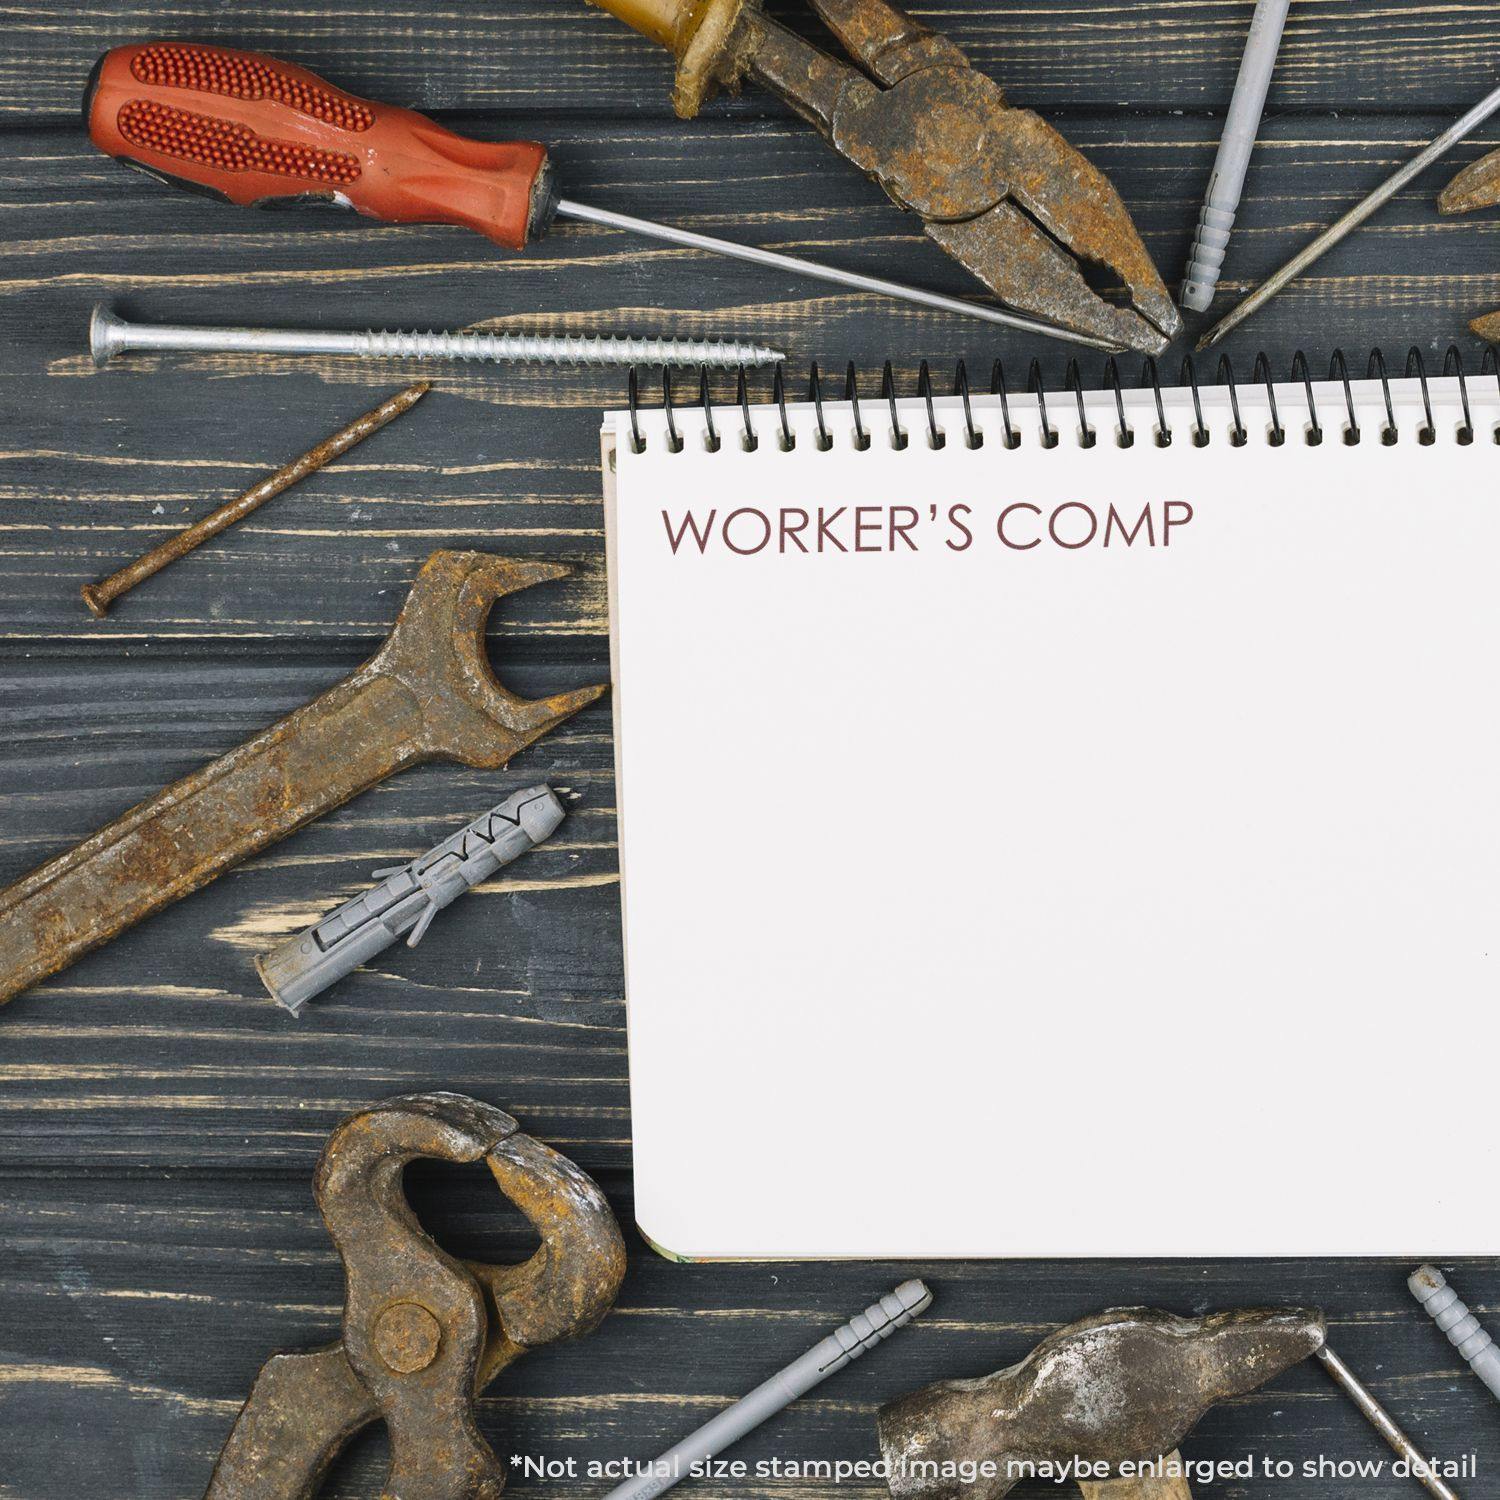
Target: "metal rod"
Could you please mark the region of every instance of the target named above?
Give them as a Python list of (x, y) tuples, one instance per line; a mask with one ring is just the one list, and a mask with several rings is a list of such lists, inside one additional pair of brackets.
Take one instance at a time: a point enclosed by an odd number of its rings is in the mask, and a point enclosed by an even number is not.
[(344, 455), (414, 407), (432, 389), (429, 382), (419, 383), (396, 395), (196, 523), (181, 530), (144, 555), (100, 582), (83, 586), (81, 593), (84, 603), (96, 618), (104, 618), (113, 602), (154, 575), (228, 529), (271, 500)]
[(1338, 1355), (1325, 1345), (1315, 1353), (1334, 1380), (1339, 1384), (1394, 1451), (1412, 1466), (1412, 1476), (1439, 1500), (1459, 1500), (1457, 1493), (1432, 1471), (1427, 1459)]
[(1200, 351), (1218, 342), (1374, 213), (1410, 181), (1500, 108), (1500, 87), (1496, 88), (1390, 177), (1312, 241), (1204, 335), (1195, 347)]
[(95, 364), (102, 367), (117, 355), (130, 352), (237, 353), (256, 355), (292, 355), (351, 356), (363, 359), (457, 360), (599, 366), (658, 365), (727, 367), (772, 365), (786, 359), (780, 350), (738, 341), (596, 336), (545, 336), (460, 332), (283, 330), (239, 327), (213, 328), (128, 323), (102, 307), (95, 308), (91, 325), (91, 348)]
[(556, 213), (562, 217), (627, 231), (687, 248), (697, 249), (938, 310), (978, 319), (1033, 334), (1115, 353), (1124, 346), (1001, 309), (858, 273), (831, 267), (792, 256), (590, 206), (564, 199), (557, 202)]

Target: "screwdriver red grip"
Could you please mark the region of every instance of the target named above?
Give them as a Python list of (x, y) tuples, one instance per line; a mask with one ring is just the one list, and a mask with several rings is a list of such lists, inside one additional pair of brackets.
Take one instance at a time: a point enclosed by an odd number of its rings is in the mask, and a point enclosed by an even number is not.
[(555, 208), (554, 179), (545, 147), (529, 142), (485, 143), (458, 136), (416, 112), (360, 99), (337, 89), (307, 70), (263, 55), (192, 43), (157, 43), (115, 49), (101, 60), (90, 83), (85, 109), (92, 141), (106, 153), (176, 185), (217, 195), (241, 206), (272, 206), (309, 200), (332, 201), (384, 222), (451, 224), (471, 228), (508, 248), (519, 249), (546, 230)]

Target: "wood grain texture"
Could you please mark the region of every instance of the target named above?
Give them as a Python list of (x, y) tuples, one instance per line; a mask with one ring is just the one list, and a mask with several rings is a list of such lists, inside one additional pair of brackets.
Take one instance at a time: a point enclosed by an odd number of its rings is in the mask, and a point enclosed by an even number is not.
[[(691, 127), (668, 116), (666, 56), (579, 1), (432, 5), (13, 0), (0, 19), (0, 884), (337, 681), (378, 644), (427, 553), (460, 545), (569, 561), (570, 579), (506, 602), (492, 652), (508, 683), (535, 695), (607, 674), (597, 422), (624, 394), (619, 373), (447, 367), (417, 413), (92, 622), (76, 591), (407, 382), (411, 367), (209, 359), (137, 361), (94, 373), (82, 352), (89, 305), (105, 297), (141, 318), (351, 327), (385, 324), (745, 335), (786, 347), (796, 376), (857, 361), (872, 394), (887, 356), (909, 390), (919, 361), (965, 358), (979, 386), (998, 355), (1016, 386), (1034, 357), (1059, 387), (1068, 348), (601, 231), (566, 226), (522, 258), (451, 230), (380, 228), (328, 214), (242, 215), (165, 191), (94, 156), (76, 128), (77, 96), (99, 50), (150, 35), (198, 36), (290, 54), (357, 90), (431, 110), (474, 134), (544, 138), (576, 198), (970, 296), (979, 289), (877, 191), (764, 95), (719, 101)], [(308, 1187), (323, 1140), (342, 1112), (411, 1088), (454, 1087), (501, 1105), (597, 1175), (628, 1225), (630, 1141), (610, 718), (601, 704), (496, 775), (429, 766), (390, 781), (0, 1010), (0, 1496), (10, 1500), (197, 1495), (261, 1360), (335, 1334), (341, 1279)], [(1465, 1500), (1493, 1493), (1500, 1464), (1493, 1403), (1404, 1292), (1405, 1264), (1380, 1261), (671, 1266), (631, 1235), (632, 1264), (618, 1313), (589, 1341), (529, 1357), (482, 1402), (482, 1425), (501, 1451), (601, 1460), (654, 1454), (907, 1274), (927, 1274), (939, 1300), (922, 1322), (747, 1442), (742, 1457), (871, 1458), (878, 1402), (939, 1376), (984, 1373), (1021, 1357), (1050, 1327), (1109, 1305), (1148, 1303), (1187, 1313), (1236, 1304), (1309, 1302), (1328, 1308), (1339, 1348), (1428, 1449), (1487, 1463)], [(1170, 281), (1183, 262), (1249, 16), (1250, 3), (950, 3), (925, 11), (1024, 103), (1044, 110), (1115, 180)], [(1493, 5), (1302, 0), (1294, 9), (1219, 303), (1265, 274), (1491, 86), (1500, 16)], [(1440, 167), (1256, 318), (1227, 348), (1242, 380), (1263, 346), (1284, 370), (1293, 350), (1420, 349), (1437, 362), (1478, 310), (1500, 304), (1499, 214), (1440, 222), (1433, 208)], [(259, 988), (252, 955), (518, 788), (544, 777), (581, 795), (559, 836), (438, 922), (418, 952), (396, 949), (292, 1021)], [(1388, 1458), (1355, 1411), (1310, 1364), (1210, 1416), (1184, 1446), (1189, 1458)], [(455, 1253), (499, 1260), (525, 1255), (526, 1240), (482, 1173), (416, 1169), (410, 1186), (423, 1218)], [(1214, 1484), (1222, 1500), (1319, 1500), (1344, 1488), (1302, 1477)], [(735, 1483), (735, 1495), (878, 1500), (879, 1486), (784, 1479)], [(327, 1489), (338, 1498), (374, 1494), (385, 1451), (379, 1438), (358, 1444)], [(1482, 1315), (1500, 1323), (1500, 1257), (1458, 1266), (1454, 1282)], [(1165, 1162), (1146, 1164), (1142, 1188), (1191, 1213), (1192, 1191)], [(517, 1497), (604, 1492), (608, 1483), (516, 1481)], [(1389, 1473), (1358, 1486), (1358, 1500), (1400, 1500), (1414, 1491)], [(1451, 170), (1500, 142), (1492, 126), (1454, 154)], [(893, 1089), (893, 1129), (942, 1129), (905, 1118)], [(1283, 1108), (1316, 1109), (1286, 1080)]]
[[(32, 649), (110, 653), (149, 641), (185, 650), (275, 638), (292, 650), (323, 640), (375, 642), (419, 563), (436, 546), (463, 544), (559, 557), (580, 567), (576, 582), (515, 601), (506, 611), (539, 650), (603, 659), (602, 535), (594, 457), (599, 410), (623, 401), (621, 372), (434, 365), (439, 391), (397, 427), (126, 600), (104, 624), (85, 620), (76, 590), (293, 455), (409, 378), (411, 365), (212, 357), (130, 359), (96, 373), (83, 348), (89, 307), (103, 297), (140, 319), (354, 327), (382, 324), (763, 337), (788, 350), (794, 395), (811, 360), (836, 376), (854, 358), (872, 396), (886, 356), (911, 391), (919, 358), (932, 359), (941, 379), (961, 355), (981, 387), (997, 355), (1020, 386), (1032, 356), (1059, 388), (1070, 347), (604, 231), (568, 226), (521, 258), (458, 231), (374, 227), (335, 213), (241, 214), (164, 190), (95, 156), (73, 131), (0, 134), (0, 234), (12, 249), (0, 270), (0, 502), (0, 638)], [(978, 288), (870, 185), (797, 126), (738, 124), (697, 128), (690, 154), (674, 126), (609, 130), (576, 122), (550, 131), (579, 197), (963, 295)], [(1464, 331), (1469, 315), (1500, 302), (1500, 213), (1439, 220), (1427, 186), (1408, 191), (1225, 345), (1242, 380), (1265, 347), (1283, 375), (1299, 346), (1318, 368), (1340, 346), (1360, 365), (1371, 342), (1399, 358), (1415, 343), (1435, 366), (1453, 340), (1477, 369), (1480, 347)], [(1219, 305), (1267, 273), (1441, 126), (1437, 116), (1358, 123), (1320, 119), (1275, 124), (1257, 156)], [(1181, 264), (1215, 142), (1211, 127), (1185, 118), (1092, 116), (1069, 123), (1070, 136), (1115, 179), (1163, 268)], [(1456, 164), (1500, 143), (1497, 128), (1455, 153)], [(1092, 382), (1103, 362), (1078, 350)], [(1164, 379), (1177, 379), (1176, 355), (1162, 361)], [(716, 400), (733, 395), (728, 377), (715, 382)]]
[[(0, 1283), (29, 1347), (0, 1361), (0, 1432), (93, 1430), (94, 1441), (18, 1452), (6, 1468), (11, 1494), (196, 1494), (256, 1370), (271, 1349), (309, 1347), (336, 1336), (342, 1282), (305, 1183), (280, 1178), (242, 1177), (239, 1201), (207, 1201), (203, 1178), (47, 1178), (17, 1182), (0, 1208), (0, 1233), (9, 1250)], [(1482, 1386), (1451, 1371), (1440, 1336), (1414, 1304), (1370, 1303), (1367, 1287), (1398, 1285), (1400, 1265), (1366, 1262), (1354, 1287), (1348, 1269), (1331, 1262), (1218, 1262), (1184, 1266), (1078, 1262), (910, 1266), (940, 1288), (940, 1299), (918, 1323), (746, 1441), (735, 1453), (747, 1461), (873, 1459), (875, 1407), (906, 1388), (959, 1373), (981, 1374), (1021, 1358), (1048, 1329), (1108, 1303), (1150, 1302), (1194, 1309), (1253, 1301), (1273, 1288), (1278, 1300), (1327, 1306), (1340, 1350), (1431, 1448), (1460, 1435), (1482, 1445), (1494, 1416)], [(616, 1313), (589, 1340), (532, 1353), (481, 1401), (481, 1427), (502, 1452), (601, 1462), (655, 1454), (887, 1288), (892, 1267), (835, 1264), (681, 1267), (657, 1260), (632, 1236), (632, 1268)], [(1184, 1448), (1193, 1458), (1232, 1461), (1260, 1452), (1301, 1465), (1323, 1453), (1379, 1459), (1380, 1442), (1314, 1363), (1305, 1363), (1265, 1389), (1210, 1412)], [(481, 1171), (415, 1171), (411, 1194), (426, 1221), (455, 1254), (498, 1260), (523, 1257), (528, 1246)], [(360, 1444), (326, 1493), (346, 1497), (376, 1493), (382, 1445)], [(735, 1495), (828, 1495), (834, 1487), (769, 1478), (734, 1484)], [(515, 1483), (517, 1495), (601, 1493), (604, 1485), (533, 1480)], [(630, 1211), (627, 1174), (603, 1173), (603, 1184), (621, 1215)], [(1267, 1494), (1266, 1482), (1227, 1481), (1208, 1490), (1246, 1500)], [(1395, 1500), (1410, 1482), (1386, 1478), (1349, 1492)], [(1479, 1264), (1455, 1271), (1476, 1294), (1496, 1285)], [(879, 1486), (855, 1480), (835, 1492), (878, 1500)], [(1322, 1495), (1329, 1489), (1281, 1482), (1270, 1493)], [(313, 1106), (308, 1124), (322, 1132), (334, 1112)], [(1067, 1492), (1041, 1485), (1017, 1495)]]
[[(140, 0), (15, 0), (5, 8), (5, 30), (15, 45), (0, 65), (0, 111), (21, 122), (72, 120), (95, 56), (111, 46), (163, 36), (219, 41), (293, 57), (351, 90), (430, 110), (488, 112), (509, 119), (589, 112), (607, 120), (668, 118), (670, 73), (668, 54), (581, 0), (448, 0), (444, 5), (391, 7), (380, 0), (331, 0), (327, 4), (234, 6), (203, 0), (158, 7)], [(1055, 113), (1102, 106), (1132, 110), (1222, 110), (1232, 88), (1252, 5), (1249, 0), (1180, 0), (1156, 6), (1100, 0), (950, 0), (913, 8), (954, 39), (1020, 103)], [(1272, 110), (1461, 110), (1493, 86), (1493, 58), (1500, 43), (1500, 14), (1489, 0), (1299, 0), (1289, 19), (1270, 105)], [(765, 95), (751, 94), (712, 105), (715, 115), (781, 113)], [(774, 0), (769, 9), (815, 40), (827, 40), (795, 0)]]

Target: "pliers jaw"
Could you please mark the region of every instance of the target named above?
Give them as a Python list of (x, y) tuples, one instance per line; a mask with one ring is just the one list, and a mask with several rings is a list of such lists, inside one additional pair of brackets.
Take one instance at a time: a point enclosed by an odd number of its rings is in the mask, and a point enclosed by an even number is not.
[[(927, 235), (980, 279), (1008, 306), (1122, 348), (1158, 354), (1181, 329), (1180, 317), (1119, 196), (1106, 178), (1036, 114), (1008, 106), (998, 85), (971, 67), (959, 48), (885, 0), (810, 0), (859, 67), (834, 58), (763, 15), (756, 0), (600, 0), (606, 7), (672, 48), (680, 60), (674, 103), (680, 115), (692, 116), (715, 86), (736, 87), (747, 75), (782, 98), (848, 160), (874, 178), (894, 202), (922, 218)], [(1134, 310), (1107, 303), (1085, 281), (1078, 260), (1106, 266), (1124, 282)]]
[[(1500, 205), (1500, 151), (1493, 151), (1460, 171), (1441, 192), (1438, 199), (1438, 210), (1445, 215), (1455, 215)], [(1474, 335), (1490, 343), (1500, 343), (1500, 310), (1473, 319), (1469, 326)]]

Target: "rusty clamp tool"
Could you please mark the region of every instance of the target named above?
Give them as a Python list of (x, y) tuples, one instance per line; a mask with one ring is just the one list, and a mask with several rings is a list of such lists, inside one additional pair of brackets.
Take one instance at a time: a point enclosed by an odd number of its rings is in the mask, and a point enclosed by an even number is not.
[[(1118, 347), (1159, 354), (1180, 330), (1182, 321), (1125, 207), (1108, 179), (1036, 114), (1007, 105), (1001, 87), (973, 68), (958, 47), (885, 0), (811, 0), (811, 5), (865, 72), (831, 56), (764, 15), (757, 0), (592, 0), (671, 51), (679, 62), (673, 101), (678, 115), (691, 119), (716, 86), (734, 88), (747, 76), (773, 91), (815, 127), (839, 153), (875, 179), (895, 203), (920, 215), (928, 235), (1011, 307)], [(1092, 290), (1073, 257), (1107, 266), (1123, 280), (1136, 311), (1113, 306)]]
[(478, 553), (439, 551), (423, 567), (389, 639), (365, 665), (318, 698), (231, 752), (179, 781), (0, 893), (0, 1004), (141, 920), (207, 883), (239, 862), (406, 767), (438, 759), (494, 770), (607, 691), (598, 685), (529, 702), (521, 699), (494, 678), (484, 641), (491, 608), (499, 598), (566, 574), (567, 567)]
[[(522, 1132), (509, 1114), (461, 1095), (439, 1093), (398, 1098), (349, 1117), (336, 1128), (323, 1153), (315, 1178), (316, 1201), (345, 1266), (347, 1289), (341, 1340), (314, 1352), (274, 1355), (264, 1366), (216, 1465), (205, 1500), (309, 1500), (348, 1439), (378, 1418), (386, 1421), (392, 1451), (385, 1500), (496, 1500), (505, 1486), (506, 1468), (477, 1430), (476, 1397), (502, 1370), (529, 1350), (593, 1330), (614, 1303), (625, 1267), (625, 1249), (616, 1220), (595, 1184), (571, 1162)], [(453, 1260), (420, 1229), (402, 1193), (402, 1169), (419, 1156), (459, 1163), (484, 1161), (507, 1198), (519, 1208), (541, 1237), (541, 1248), (524, 1264), (501, 1267)]]
[[(1500, 151), (1492, 151), (1460, 171), (1443, 190), (1438, 199), (1439, 211), (1445, 215), (1455, 215), (1500, 206)], [(1500, 343), (1500, 310), (1475, 317), (1468, 326), (1475, 335), (1491, 344)]]

